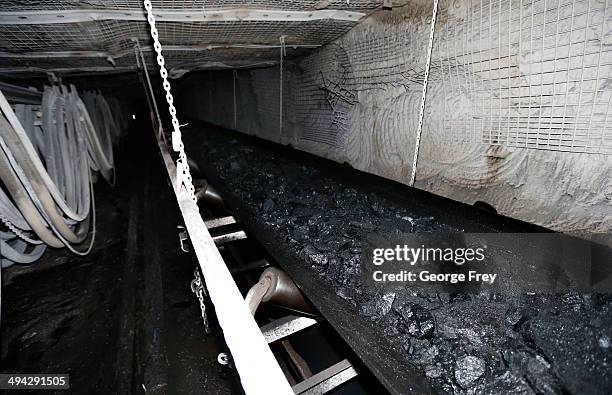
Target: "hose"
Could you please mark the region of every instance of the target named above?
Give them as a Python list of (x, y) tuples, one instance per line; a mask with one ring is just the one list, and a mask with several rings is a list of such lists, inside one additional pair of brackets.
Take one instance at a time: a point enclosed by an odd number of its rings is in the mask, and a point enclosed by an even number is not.
[[(48, 229), (46, 223), (29, 197), (27, 192), (19, 180), (17, 176), (12, 170), (11, 165), (3, 149), (0, 149), (0, 177), (20, 212), (36, 235), (43, 241), (50, 246), (57, 248), (63, 247), (63, 243)], [(1, 123), (4, 117), (0, 117)]]
[[(0, 129), (3, 133), (0, 137), (0, 143), (14, 171), (19, 177), (30, 197), (38, 205), (41, 212), (45, 213), (47, 218), (59, 232), (61, 236), (71, 243), (79, 243), (83, 241), (88, 232), (76, 231), (71, 228), (58, 209), (52, 196), (44, 184), (43, 178), (40, 173), (36, 171), (36, 167), (31, 157), (20, 142), (21, 140), (18, 136), (6, 121), (5, 117), (0, 117)], [(67, 168), (61, 168), (56, 176), (60, 179), (66, 179)]]
[(12, 226), (24, 231), (32, 230), (21, 214), (8, 197), (5, 193), (3, 189), (0, 188), (0, 220), (5, 223), (6, 226), (10, 228)]
[[(84, 220), (89, 211), (79, 212), (68, 206), (59, 190), (50, 177), (41, 160), (22, 126), (3, 94), (0, 93), (0, 108), (6, 118), (12, 127), (13, 132), (17, 135), (17, 138), (22, 148), (27, 154), (32, 163), (32, 171), (36, 172), (50, 195), (65, 215), (76, 221), (80, 221)], [(48, 156), (53, 154), (47, 151)], [(43, 105), (45, 104), (43, 95)]]
[[(55, 248), (66, 247), (76, 254), (85, 255), (91, 251), (95, 239), (96, 221), (93, 184), (98, 172), (112, 185), (114, 181), (113, 143), (117, 141), (122, 133), (121, 120), (101, 94), (97, 93), (86, 93), (92, 105), (89, 111), (74, 86), (67, 87), (63, 85), (44, 88), (42, 110), (36, 114), (30, 105), (15, 105), (15, 113), (0, 91), (0, 179), (4, 184), (4, 189), (0, 188), (0, 222), (6, 226), (6, 232), (0, 228), (1, 265), (3, 269), (16, 263), (29, 264), (40, 258), (48, 245)], [(90, 243), (84, 251), (77, 251), (73, 246), (85, 242), (92, 223)], [(36, 121), (42, 112), (42, 128)]]
[[(112, 134), (113, 125), (111, 124), (113, 117), (111, 113), (103, 114), (97, 111), (98, 106), (95, 104), (101, 102), (94, 94), (88, 93), (84, 97), (90, 104), (91, 116), (84, 101), (79, 98), (74, 87), (72, 87), (71, 96), (74, 104), (80, 113), (81, 117), (81, 126), (85, 132), (92, 159), (95, 165), (100, 171), (106, 180), (110, 182), (112, 178), (112, 170), (114, 167), (112, 149)], [(108, 106), (102, 108), (108, 110)]]
[(15, 239), (10, 242), (0, 238), (0, 246), (3, 256), (0, 260), (1, 268), (11, 267), (14, 263), (29, 264), (39, 259), (45, 251), (46, 247), (44, 244), (34, 246), (33, 250), (26, 254), (29, 244), (17, 239)]

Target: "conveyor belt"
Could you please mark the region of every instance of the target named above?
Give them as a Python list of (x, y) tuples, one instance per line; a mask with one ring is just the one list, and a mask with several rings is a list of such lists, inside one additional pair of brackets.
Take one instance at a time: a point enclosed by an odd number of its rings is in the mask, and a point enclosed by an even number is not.
[[(586, 392), (595, 393), (608, 387), (612, 381), (611, 375), (605, 367), (605, 357), (593, 339), (608, 336), (602, 326), (593, 326), (593, 320), (611, 325), (612, 302), (606, 299), (593, 306), (588, 296), (546, 298), (525, 296), (491, 298), (487, 295), (433, 297), (429, 295), (413, 295), (409, 292), (394, 294), (388, 307), (381, 307), (385, 297), (361, 284), (345, 259), (359, 259), (359, 254), (342, 254), (334, 243), (341, 237), (349, 240), (349, 249), (359, 247), (360, 232), (380, 232), (394, 230), (420, 232), (436, 230), (476, 232), (546, 232), (542, 228), (483, 212), (466, 205), (457, 203), (380, 179), (307, 154), (285, 149), (250, 137), (191, 122), (184, 135), (188, 152), (247, 228), (278, 261), (311, 301), (367, 366), (392, 393), (462, 392), (468, 389), (495, 392), (514, 387), (533, 391), (543, 386), (556, 390), (575, 391), (576, 376), (586, 369), (592, 372)], [(427, 337), (412, 336), (398, 330), (402, 321), (401, 308), (410, 306), (423, 313), (419, 319), (430, 320), (436, 329)], [(590, 333), (592, 338), (582, 338), (579, 333)], [(300, 215), (314, 220), (300, 222)], [(590, 355), (588, 365), (584, 360), (583, 355)], [(299, 232), (310, 234), (305, 240)]]

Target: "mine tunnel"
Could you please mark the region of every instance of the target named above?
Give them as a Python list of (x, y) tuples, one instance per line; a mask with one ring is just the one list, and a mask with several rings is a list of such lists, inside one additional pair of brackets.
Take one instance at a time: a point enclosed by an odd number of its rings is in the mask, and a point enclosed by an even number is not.
[(0, 0), (0, 389), (1, 393), (150, 394), (612, 394), (612, 119), (612, 7), (607, 0), (144, 0)]

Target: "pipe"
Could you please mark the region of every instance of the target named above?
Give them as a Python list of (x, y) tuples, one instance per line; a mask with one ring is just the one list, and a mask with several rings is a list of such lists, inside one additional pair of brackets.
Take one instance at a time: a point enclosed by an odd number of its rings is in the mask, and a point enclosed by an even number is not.
[(28, 253), (26, 253), (29, 244), (19, 239), (16, 239), (10, 242), (0, 239), (0, 244), (2, 252), (2, 257), (0, 257), (0, 264), (1, 268), (9, 267), (15, 263), (22, 264), (28, 264), (32, 263), (41, 257), (47, 246), (43, 244), (37, 245)]
[(37, 90), (33, 88), (28, 88), (7, 83), (3, 82), (0, 82), (0, 88), (6, 97), (9, 102), (15, 103), (19, 103), (36, 105), (40, 105), (42, 101), (42, 93)]
[(10, 151), (10, 155), (6, 153), (10, 161), (10, 156), (15, 157), (15, 162), (22, 170), (26, 178), (23, 182), (27, 180), (36, 196), (40, 202), (44, 211), (49, 217), (49, 219), (61, 235), (65, 239), (72, 243), (80, 243), (87, 237), (87, 230), (81, 227), (77, 228), (76, 232), (68, 226), (57, 208), (56, 203), (46, 187), (40, 174), (36, 170), (31, 158), (20, 143), (19, 137), (15, 134), (13, 129), (4, 117), (0, 117), (0, 127), (4, 132), (2, 137), (4, 142), (8, 147)]
[(76, 221), (83, 221), (89, 214), (89, 210), (82, 210), (82, 212), (77, 212), (72, 208), (68, 206), (55, 184), (51, 179), (36, 151), (29, 139), (25, 131), (2, 93), (0, 91), (0, 107), (8, 122), (12, 127), (14, 132), (18, 137), (19, 143), (27, 153), (34, 167), (34, 169), (40, 176), (45, 186), (57, 204), (67, 216)]
[(10, 163), (3, 150), (0, 148), (0, 178), (3, 182), (16, 205), (19, 209), (26, 221), (37, 236), (43, 241), (50, 246), (57, 248), (63, 247), (63, 243), (47, 228), (45, 220), (41, 216), (17, 177), (12, 170)]

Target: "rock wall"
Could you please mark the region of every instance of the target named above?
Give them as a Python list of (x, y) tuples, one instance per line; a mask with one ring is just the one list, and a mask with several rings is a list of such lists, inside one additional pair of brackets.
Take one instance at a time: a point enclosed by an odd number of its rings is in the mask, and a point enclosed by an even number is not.
[[(416, 183), (418, 188), (471, 204), (481, 200), (495, 207), (499, 213), (563, 232), (607, 232), (612, 230), (612, 118), (608, 116), (612, 101), (612, 11), (605, 1), (590, 0), (482, 1), (440, 1), (436, 26)], [(406, 184), (411, 172), (430, 26), (431, 2), (420, 0), (373, 13), (342, 38), (298, 59), (284, 59), (281, 101), (280, 67), (188, 75), (178, 85), (179, 112), (189, 116), (301, 149)]]

